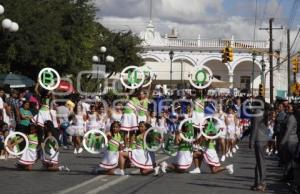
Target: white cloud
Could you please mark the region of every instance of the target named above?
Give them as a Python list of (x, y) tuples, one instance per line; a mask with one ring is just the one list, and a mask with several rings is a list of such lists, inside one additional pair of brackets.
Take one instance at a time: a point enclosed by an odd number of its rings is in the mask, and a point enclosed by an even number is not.
[[(176, 27), (181, 37), (193, 39), (197, 38), (199, 33), (203, 39), (216, 38), (223, 38), (230, 39), (233, 35), (235, 39), (246, 40), (252, 40), (254, 31), (254, 19), (255, 3), (252, 1), (245, 1), (237, 0), (232, 10), (225, 10), (223, 6), (223, 0), (153, 0), (153, 22), (157, 30), (163, 35), (170, 32), (172, 27)], [(138, 33), (144, 30), (149, 20), (149, 0), (95, 0), (96, 5), (101, 9), (98, 13), (99, 21), (107, 27), (113, 30), (131, 30), (136, 33)], [(268, 0), (266, 5), (261, 2), (258, 7), (256, 31), (256, 39), (268, 41), (269, 35), (267, 31), (257, 29), (260, 27), (268, 27), (268, 17), (282, 17), (283, 13), (282, 7), (278, 6), (279, 0)], [(286, 40), (285, 31), (279, 30), (274, 30), (274, 47), (279, 49), (279, 42), (283, 41), (283, 47), (286, 47)], [(275, 19), (274, 26), (279, 26), (278, 22), (282, 22), (282, 20)], [(291, 41), (297, 32), (294, 29), (291, 33)], [(277, 10), (276, 16), (273, 14)]]

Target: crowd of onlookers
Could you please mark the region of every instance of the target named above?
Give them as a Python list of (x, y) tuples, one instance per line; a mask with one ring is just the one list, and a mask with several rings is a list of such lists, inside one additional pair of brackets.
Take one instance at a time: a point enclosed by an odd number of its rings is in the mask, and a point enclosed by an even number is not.
[[(43, 125), (43, 120), (52, 120), (54, 126), (57, 130), (57, 138), (59, 142), (64, 148), (68, 148), (70, 144), (66, 129), (70, 124), (70, 114), (74, 109), (80, 99), (82, 99), (88, 102), (87, 98), (80, 98), (80, 94), (73, 98), (69, 96), (62, 102), (57, 101), (53, 107), (50, 101), (55, 99), (55, 95), (41, 95), (38, 93), (27, 90), (12, 90), (6, 93), (0, 87), (0, 159), (6, 159), (12, 157), (4, 150), (4, 140), (10, 131), (18, 131), (28, 134), (28, 126), (32, 123)], [(266, 154), (278, 156), (280, 163), (284, 168), (284, 173), (283, 181), (288, 181), (295, 180), (297, 166), (300, 160), (299, 142), (300, 136), (300, 107), (295, 104), (291, 104), (286, 100), (268, 106), (268, 128), (268, 142), (265, 148)], [(195, 95), (187, 94), (182, 94), (179, 96), (175, 96), (168, 97), (156, 91), (150, 98), (154, 103), (150, 103), (148, 108), (150, 121), (154, 118), (158, 119), (165, 116), (168, 121), (168, 130), (176, 129), (176, 121), (180, 116), (187, 117), (191, 114), (192, 107), (189, 101), (195, 99)], [(251, 102), (249, 97), (215, 96), (205, 96), (204, 111), (205, 115), (212, 115), (217, 113), (220, 104), (222, 105), (221, 109), (225, 112), (229, 109), (233, 109), (240, 119), (251, 121), (251, 115), (245, 113), (251, 112)], [(98, 116), (101, 115), (107, 118), (107, 111), (104, 103), (99, 99), (88, 99), (93, 103), (81, 103), (82, 111), (91, 114), (96, 111)], [(172, 98), (171, 102), (176, 99), (181, 99), (173, 105), (171, 110), (170, 101), (163, 101), (168, 98)], [(251, 128), (242, 131), (242, 139), (250, 133)], [(107, 105), (111, 108), (114, 99), (108, 99)], [(124, 102), (119, 102), (116, 107), (123, 109)], [(50, 118), (42, 118), (36, 115), (43, 115)], [(243, 106), (249, 106), (245, 110)], [(43, 110), (46, 114), (40, 114)]]

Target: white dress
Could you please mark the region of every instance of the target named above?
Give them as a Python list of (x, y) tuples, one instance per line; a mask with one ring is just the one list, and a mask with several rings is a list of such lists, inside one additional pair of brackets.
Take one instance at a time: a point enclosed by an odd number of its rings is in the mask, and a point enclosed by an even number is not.
[[(222, 124), (220, 125), (225, 126), (225, 113), (221, 112), (223, 113), (216, 113), (216, 115), (214, 115), (222, 121)], [(221, 138), (225, 139), (227, 134), (227, 128), (225, 127), (221, 129), (223, 130), (222, 131), (220, 137)]]
[(56, 111), (54, 110), (39, 110), (38, 114), (37, 114), (30, 120), (34, 123), (37, 124), (42, 127), (44, 127), (44, 123), (48, 120), (52, 121), (55, 128), (58, 128), (57, 117)]
[(111, 117), (106, 120), (106, 125), (105, 130), (106, 132), (110, 131), (111, 124), (116, 121), (120, 123), (121, 123), (123, 115), (123, 113), (120, 113), (112, 112)]
[(69, 135), (74, 136), (83, 136), (86, 130), (86, 124), (83, 118), (83, 115), (75, 115), (74, 122), (73, 124), (69, 126), (66, 130)]
[(234, 117), (235, 118), (233, 114), (228, 114), (227, 117), (227, 122), (228, 120), (227, 127), (227, 138), (230, 139), (235, 139), (236, 131), (236, 126), (235, 121)]
[(100, 124), (97, 120), (97, 114), (95, 113), (91, 114), (88, 114), (88, 118), (89, 118), (87, 125), (87, 129), (88, 131), (91, 130), (96, 129), (100, 129)]

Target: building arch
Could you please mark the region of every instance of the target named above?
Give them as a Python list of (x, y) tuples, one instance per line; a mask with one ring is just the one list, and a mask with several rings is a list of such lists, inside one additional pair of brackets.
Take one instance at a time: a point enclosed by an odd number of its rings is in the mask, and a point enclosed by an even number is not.
[(192, 66), (196, 66), (197, 64), (197, 62), (192, 57), (185, 55), (174, 55), (173, 62), (179, 61), (181, 60), (189, 62)]
[(150, 54), (139, 54), (140, 57), (145, 61), (148, 59), (150, 59), (160, 63), (164, 62), (163, 61), (161, 58), (156, 55)]
[[(235, 68), (240, 64), (244, 62), (250, 62), (252, 65), (253, 61), (252, 57), (248, 56), (250, 57), (244, 57), (237, 59), (239, 60), (234, 61), (232, 68), (232, 72), (234, 72)], [(259, 68), (261, 71), (261, 64), (257, 61), (259, 60), (255, 60), (255, 62), (254, 62)]]
[(250, 61), (248, 57), (248, 59), (244, 58), (244, 59), (239, 60), (235, 63), (233, 71), (233, 86), (234, 88), (238, 88), (247, 92), (250, 93), (253, 85), (254, 93), (257, 94), (257, 90), (259, 85), (261, 82), (261, 71), (260, 64), (256, 62), (254, 64), (254, 76), (252, 79), (253, 63), (251, 58)]
[(224, 65), (227, 68), (228, 72), (231, 72), (232, 66), (231, 68), (230, 64), (227, 63), (225, 64), (222, 63), (222, 61), (221, 57), (215, 56), (208, 56), (210, 57), (206, 57), (198, 63), (200, 67), (201, 66), (204, 65), (210, 61), (218, 61)]

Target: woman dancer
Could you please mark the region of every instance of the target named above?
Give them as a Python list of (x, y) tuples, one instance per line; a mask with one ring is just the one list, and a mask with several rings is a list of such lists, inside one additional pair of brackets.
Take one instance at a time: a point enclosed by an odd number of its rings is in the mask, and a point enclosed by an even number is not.
[(114, 121), (111, 125), (110, 132), (109, 132), (106, 134), (109, 140), (107, 149), (106, 150), (104, 154), (103, 160), (100, 162), (99, 167), (106, 170), (106, 174), (110, 175), (114, 175), (116, 167), (118, 166), (119, 154), (120, 151), (123, 146), (123, 139), (120, 133), (120, 123), (116, 121)]
[[(221, 158), (221, 162), (224, 162), (226, 158), (225, 156), (226, 154), (226, 141), (227, 129), (226, 127), (220, 130), (222, 130), (222, 131), (220, 136), (218, 140), (219, 140), (219, 143), (221, 147), (221, 152), (222, 156)], [(223, 112), (223, 108), (222, 104), (219, 104), (217, 112), (215, 115), (215, 117), (216, 117), (222, 121), (225, 126), (225, 123), (226, 113)]]
[[(43, 153), (41, 158), (44, 168), (49, 171), (62, 171), (64, 170), (69, 172), (70, 170), (68, 167), (64, 166), (59, 166), (59, 158), (58, 160), (59, 154), (59, 148), (57, 144), (56, 146), (54, 142), (49, 142), (51, 143), (44, 145), (48, 142), (44, 142), (42, 145), (45, 151), (45, 145), (49, 146), (49, 153), (50, 157), (48, 159)], [(52, 135), (56, 132), (53, 131), (55, 130), (52, 122), (50, 121), (46, 121), (44, 125), (45, 139), (49, 137), (55, 137)]]
[(166, 173), (166, 169), (171, 170), (181, 173), (183, 173), (192, 165), (193, 159), (192, 148), (192, 144), (184, 140), (184, 138), (188, 138), (188, 139), (192, 138), (193, 134), (192, 135), (191, 130), (194, 130), (192, 126), (191, 128), (187, 123), (182, 126), (181, 132), (176, 132), (175, 142), (178, 146), (178, 150), (177, 154), (173, 160), (172, 163), (168, 164), (165, 161), (160, 164), (161, 169), (163, 173)]
[(124, 151), (120, 153), (119, 160), (119, 168), (121, 169), (115, 170), (116, 174), (123, 175), (125, 174), (124, 170), (125, 168), (125, 164), (128, 159), (137, 167), (140, 168), (140, 173), (143, 175), (147, 175), (155, 171), (155, 174), (158, 174), (159, 168), (160, 167), (155, 167), (155, 169), (153, 169), (153, 161), (155, 161), (155, 159), (151, 157), (150, 152), (149, 152), (145, 149), (144, 140), (144, 136), (147, 129), (146, 124), (145, 122), (140, 122), (138, 128), (138, 133), (135, 139), (136, 143), (132, 145), (132, 151), (128, 151), (128, 152)]
[(236, 152), (235, 143), (236, 137), (237, 119), (235, 114), (234, 113), (232, 108), (228, 108), (228, 113), (226, 117), (225, 122), (227, 129), (227, 152), (226, 157), (233, 157), (232, 153)]
[(86, 125), (85, 121), (87, 117), (86, 118), (86, 114), (83, 111), (82, 105), (79, 103), (78, 103), (76, 108), (74, 109), (76, 110), (70, 125), (66, 130), (69, 135), (73, 137), (74, 148), (74, 154), (78, 154), (82, 153), (83, 150), (81, 146), (81, 138), (86, 130)]
[[(18, 169), (21, 169), (31, 171), (34, 163), (35, 163), (38, 158), (37, 156), (38, 148), (38, 144), (39, 144), (38, 140), (37, 129), (35, 125), (31, 124), (29, 127), (29, 133), (28, 137), (29, 145), (24, 152), (19, 160), (16, 165)], [(16, 143), (15, 141), (15, 145), (19, 144), (22, 140), (18, 141), (18, 139)]]

